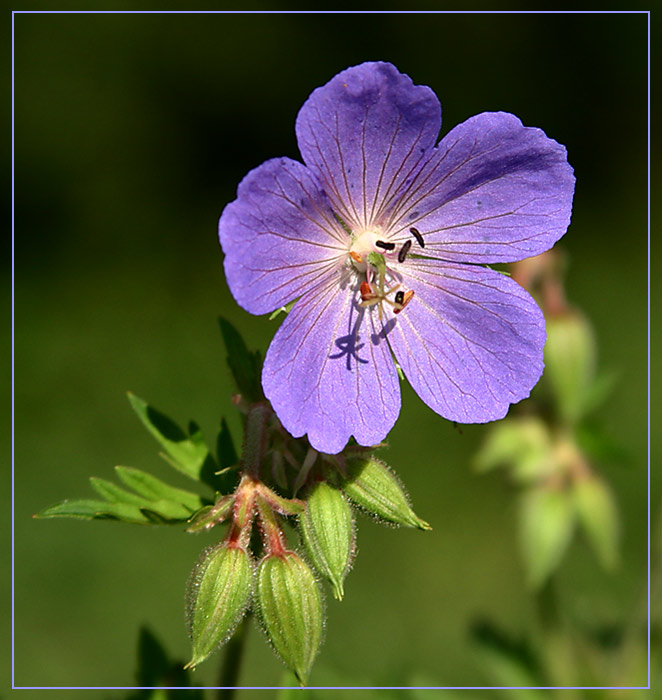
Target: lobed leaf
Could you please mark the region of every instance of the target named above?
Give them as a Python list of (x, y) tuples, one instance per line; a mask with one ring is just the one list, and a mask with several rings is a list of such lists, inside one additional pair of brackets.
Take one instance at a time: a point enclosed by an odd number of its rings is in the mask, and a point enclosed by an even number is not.
[(125, 503), (112, 503), (87, 499), (66, 500), (40, 511), (33, 517), (40, 518), (52, 518), (63, 517), (87, 520), (100, 519), (110, 519), (119, 520), (124, 522), (144, 524), (150, 522), (149, 518), (145, 515), (137, 505)]
[(197, 494), (171, 486), (156, 477), (136, 468), (117, 466), (115, 470), (120, 480), (136, 492), (149, 501), (168, 501), (180, 504), (186, 508), (190, 514), (202, 508), (204, 504), (202, 498)]
[(264, 399), (261, 382), (261, 374), (262, 366), (260, 353), (249, 351), (242, 337), (235, 327), (226, 319), (219, 317), (218, 321), (227, 353), (227, 362), (239, 392), (249, 403), (256, 403)]
[(132, 407), (147, 429), (153, 435), (166, 451), (171, 465), (194, 480), (204, 481), (208, 482), (208, 474), (203, 476), (203, 468), (210, 457), (208, 449), (203, 439), (202, 434), (197, 425), (191, 424), (189, 437), (172, 420), (149, 405), (140, 398), (129, 392), (128, 397)]

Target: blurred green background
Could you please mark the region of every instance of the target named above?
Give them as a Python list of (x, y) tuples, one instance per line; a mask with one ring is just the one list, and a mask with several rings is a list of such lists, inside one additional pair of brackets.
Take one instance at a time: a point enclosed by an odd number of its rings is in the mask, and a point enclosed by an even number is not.
[[(174, 655), (186, 661), (189, 650), (183, 611), (187, 574), (211, 535), (193, 537), (175, 528), (32, 520), (31, 514), (63, 498), (90, 496), (89, 475), (111, 478), (114, 464), (138, 466), (169, 479), (171, 470), (156, 456), (157, 446), (134, 417), (124, 394), (129, 389), (180, 421), (196, 418), (211, 442), (220, 416), (227, 415), (237, 436), (239, 424), (230, 403), (231, 384), (215, 319), (221, 313), (241, 328), (249, 342), (265, 351), (277, 325), (239, 310), (225, 286), (215, 224), (244, 174), (267, 158), (282, 155), (298, 158), (293, 120), (308, 94), (340, 70), (366, 60), (387, 60), (438, 94), (443, 110), (442, 134), (474, 113), (507, 110), (566, 145), (578, 179), (572, 224), (561, 244), (568, 257), (567, 295), (596, 325), (601, 367), (616, 371), (617, 385), (597, 416), (625, 456), (600, 465), (616, 492), (623, 519), (623, 562), (616, 574), (604, 574), (584, 541), (575, 541), (558, 575), (562, 602), (573, 617), (597, 629), (617, 627), (645, 603), (646, 541), (647, 297), (647, 15), (373, 14), (351, 15), (131, 15), (23, 14), (15, 16), (15, 420), (15, 683), (24, 686), (112, 686), (133, 684), (138, 626), (148, 624)], [(327, 637), (311, 677), (311, 685), (482, 685), (492, 683), (468, 641), (471, 623), (487, 617), (518, 638), (532, 631), (534, 615), (517, 549), (515, 491), (500, 473), (476, 476), (470, 461), (485, 433), (481, 425), (455, 430), (405, 389), (403, 410), (385, 457), (406, 482), (417, 512), (435, 527), (431, 533), (386, 529), (364, 518), (359, 527), (359, 555), (341, 604), (327, 596)], [(241, 684), (277, 685), (283, 669), (257, 629), (251, 629)], [(199, 684), (214, 683), (218, 662), (210, 659), (194, 675)], [(661, 502), (658, 483), (652, 504)], [(23, 691), (26, 700), (40, 691)]]

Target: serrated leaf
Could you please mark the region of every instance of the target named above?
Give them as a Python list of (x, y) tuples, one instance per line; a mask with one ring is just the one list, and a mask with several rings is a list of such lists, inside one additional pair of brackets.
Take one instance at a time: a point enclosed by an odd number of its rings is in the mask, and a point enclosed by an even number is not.
[(54, 518), (59, 517), (89, 520), (96, 519), (113, 519), (131, 523), (146, 524), (150, 521), (137, 505), (121, 503), (111, 503), (89, 499), (81, 499), (79, 500), (66, 500), (45, 509), (34, 516), (38, 518)]
[(117, 466), (115, 470), (120, 480), (141, 496), (148, 501), (158, 501), (165, 500), (183, 505), (188, 511), (187, 518), (194, 512), (202, 508), (204, 504), (201, 497), (197, 494), (171, 486), (154, 476), (136, 468)]
[(227, 362), (236, 384), (239, 393), (250, 403), (256, 403), (264, 399), (261, 384), (261, 368), (262, 364), (259, 352), (253, 352), (249, 351), (240, 334), (234, 326), (227, 320), (221, 317), (218, 320), (227, 353)]
[(530, 489), (522, 494), (520, 505), (520, 540), (529, 584), (535, 588), (539, 588), (558, 566), (570, 540), (575, 521), (575, 516), (571, 493), (564, 490), (542, 486)]
[(134, 410), (148, 430), (163, 447), (170, 458), (170, 462), (174, 467), (194, 480), (203, 480), (209, 483), (203, 476), (203, 468), (210, 455), (201, 433), (194, 423), (192, 433), (188, 436), (172, 420), (149, 405), (140, 398), (129, 392), (128, 397)]

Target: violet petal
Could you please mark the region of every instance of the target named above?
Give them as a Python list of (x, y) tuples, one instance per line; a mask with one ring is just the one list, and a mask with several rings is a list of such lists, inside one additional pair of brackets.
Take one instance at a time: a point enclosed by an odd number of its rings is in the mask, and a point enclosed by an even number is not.
[(356, 305), (356, 292), (336, 281), (320, 285), (299, 300), (285, 319), (272, 341), (265, 358), (262, 377), (263, 390), (284, 426), (295, 438), (307, 433), (311, 445), (319, 451), (332, 454), (341, 451), (352, 434), (360, 445), (370, 446), (383, 440), (395, 422), (400, 410), (400, 393), (396, 370), (387, 344), (374, 326), (373, 315)]
[(437, 261), (413, 260), (408, 266), (402, 284), (415, 292), (413, 299), (397, 317), (397, 322), (388, 334), (389, 343), (410, 384), (425, 403), (445, 418), (464, 423), (485, 422), (502, 418), (511, 404), (526, 398), (542, 373), (545, 336), (543, 315), (530, 295), (514, 281), (495, 271), (476, 266), (452, 264), (440, 265)]
[(388, 227), (402, 230), (401, 238), (408, 236), (409, 227), (414, 226), (423, 234), (427, 252), (449, 261), (478, 263), (511, 262), (536, 255), (548, 249), (565, 233), (570, 221), (575, 178), (566, 156), (566, 149), (536, 128), (524, 127), (516, 116), (505, 113), (484, 113), (466, 120), (444, 137), (424, 168), (418, 172), (405, 195), (391, 213)]
[(219, 222), (219, 236), (225, 255), (224, 266), (228, 285), (237, 302), (250, 313), (259, 314), (273, 311), (299, 296), (310, 286), (326, 276), (336, 276), (336, 269), (346, 261), (349, 237), (335, 218), (328, 202), (311, 172), (302, 164), (286, 158), (269, 160), (247, 174), (239, 186), (237, 199), (225, 207)]
[(398, 193), (427, 159), (438, 137), (441, 121), (441, 108), (438, 100), (430, 88), (413, 84), (410, 78), (388, 63), (364, 63), (341, 72), (328, 83), (314, 91), (300, 110), (296, 123), (297, 139), (304, 161), (316, 174), (336, 211), (351, 228), (360, 230), (381, 219), (385, 211), (398, 198)]

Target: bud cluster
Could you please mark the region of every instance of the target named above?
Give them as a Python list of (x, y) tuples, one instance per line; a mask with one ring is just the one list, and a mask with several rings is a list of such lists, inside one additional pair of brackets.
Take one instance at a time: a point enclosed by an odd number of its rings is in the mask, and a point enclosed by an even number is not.
[[(322, 593), (316, 575), (328, 582), (336, 599), (343, 600), (344, 582), (356, 552), (355, 507), (384, 522), (427, 530), (431, 527), (413, 512), (405, 490), (391, 469), (365, 449), (354, 446), (335, 456), (318, 454), (302, 439), (294, 439), (285, 432), (266, 402), (242, 406), (241, 400), (236, 401), (245, 411), (244, 439), (239, 482), (233, 494), (218, 495), (214, 504), (203, 508), (189, 521), (188, 532), (202, 533), (226, 521), (228, 529), (222, 543), (206, 549), (193, 571), (189, 585), (189, 625), (194, 649), (188, 667), (196, 667), (230, 637), (248, 610), (253, 610), (274, 650), (304, 686), (322, 639), (324, 612)], [(289, 543), (284, 524), (288, 517), (296, 520), (303, 555)], [(279, 488), (293, 492), (288, 499), (264, 482), (269, 475)], [(260, 538), (252, 537), (256, 528)]]
[(537, 297), (546, 316), (547, 338), (545, 349), (545, 374), (526, 413), (509, 417), (494, 425), (476, 459), (477, 469), (485, 471), (502, 466), (507, 468), (514, 481), (523, 487), (520, 496), (520, 541), (529, 582), (534, 587), (540, 587), (558, 566), (577, 526), (581, 526), (602, 565), (610, 569), (617, 563), (619, 531), (617, 510), (610, 488), (591, 463), (584, 447), (584, 437), (587, 433), (586, 417), (605, 394), (606, 383), (596, 378), (596, 345), (592, 328), (584, 316), (566, 303), (561, 274), (562, 260), (552, 252), (516, 264), (513, 276)]

